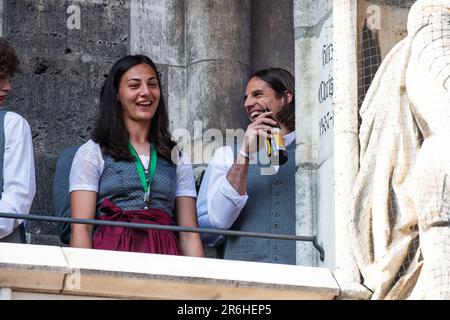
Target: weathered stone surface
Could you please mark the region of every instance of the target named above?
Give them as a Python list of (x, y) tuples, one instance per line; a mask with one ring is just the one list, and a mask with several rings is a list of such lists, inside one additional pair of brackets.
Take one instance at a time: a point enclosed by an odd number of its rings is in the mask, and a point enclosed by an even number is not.
[[(69, 246), (62, 243), (57, 235), (43, 234), (39, 234), (31, 233), (30, 238), (31, 236), (31, 243), (35, 245), (39, 245), (58, 246), (60, 247), (65, 246)], [(53, 227), (56, 228), (56, 226)]]
[(3, 36), (3, 0), (0, 0), (0, 36)]
[[(299, 168), (296, 174), (296, 235), (308, 236), (315, 235), (316, 225), (316, 217), (312, 214), (317, 212), (316, 206), (317, 206), (316, 200), (318, 196), (317, 185), (318, 174), (316, 169)], [(297, 241), (296, 244), (296, 261), (297, 265), (308, 266), (317, 266), (317, 253), (311, 242)]]
[[(317, 235), (319, 244), (322, 246), (325, 252), (325, 257), (324, 261), (318, 260), (317, 266), (329, 268), (330, 270), (334, 270), (336, 266), (336, 249), (335, 210), (336, 203), (334, 195), (335, 187), (334, 183), (335, 163), (335, 159), (333, 155), (323, 163), (317, 171), (318, 182), (317, 183), (317, 193), (316, 197), (317, 205), (317, 217), (315, 218), (317, 222)], [(342, 199), (336, 199), (339, 201)]]
[(274, 1), (268, 0), (252, 0), (252, 23), (251, 36), (252, 40), (251, 49), (251, 54), (252, 70), (255, 71), (261, 69), (272, 67), (280, 67), (289, 71), (294, 75), (294, 59), (293, 8), (293, 1), (289, 0)]
[(357, 8), (358, 4), (351, 0), (335, 1), (333, 15), (333, 27), (334, 59), (333, 66), (334, 88), (333, 101), (335, 126), (334, 131), (334, 160), (335, 164), (334, 173), (334, 191), (335, 205), (334, 209), (335, 221), (335, 238), (334, 242), (337, 274), (343, 283), (359, 283), (359, 274), (353, 254), (348, 246), (349, 240), (347, 229), (349, 224), (346, 216), (352, 196), (352, 190), (358, 167), (359, 148), (358, 135), (358, 84), (357, 49), (355, 45), (360, 37), (357, 31)]
[[(81, 11), (81, 30), (69, 30), (66, 26), (66, 9), (74, 1), (48, 1), (41, 5), (33, 1), (7, 1), (8, 13), (5, 34), (22, 56), (24, 73), (16, 78), (9, 108), (18, 112), (28, 119), (32, 128), (35, 149), (37, 153), (56, 154), (65, 146), (85, 141), (89, 137), (96, 111), (100, 89), (112, 63), (119, 57), (126, 53), (126, 45), (118, 40), (127, 29), (128, 22), (126, 1), (104, 1), (98, 2), (78, 1)], [(53, 37), (52, 41), (45, 41), (49, 37)]]
[(354, 256), (348, 245), (349, 241), (348, 232), (348, 219), (346, 218), (353, 195), (352, 191), (359, 164), (359, 138), (355, 133), (349, 132), (343, 132), (339, 133), (335, 133), (335, 148), (334, 161), (335, 165), (334, 172), (335, 181), (334, 190), (334, 198), (337, 199), (334, 210), (335, 214), (335, 224), (334, 228), (335, 232), (335, 249), (336, 265), (335, 274), (340, 278), (336, 278), (348, 283), (354, 282), (359, 284), (359, 273)]
[(46, 246), (1, 243), (0, 248), (0, 279), (3, 287), (11, 289), (7, 294), (9, 298), (36, 299), (48, 298), (73, 299), (76, 294), (80, 299), (96, 297), (135, 299), (219, 299), (227, 300), (242, 299), (334, 299), (340, 292), (339, 285), (334, 279), (331, 271), (326, 269), (239, 261), (225, 261), (217, 259), (210, 259), (125, 252), (116, 252), (104, 250), (90, 250), (74, 248), (58, 248)]
[(417, 0), (370, 0), (367, 2), (371, 3), (376, 4), (386, 5), (394, 7), (407, 8), (409, 9), (416, 1)]
[(186, 2), (186, 37), (187, 63), (191, 64), (195, 62), (207, 59), (225, 59), (250, 65), (250, 31), (251, 21), (250, 17), (251, 9), (250, 0), (232, 0), (228, 1), (214, 0), (207, 1), (199, 0), (191, 0)]
[(145, 54), (152, 58), (156, 63), (181, 66), (185, 65), (185, 55), (184, 28), (185, 24), (184, 13), (184, 1), (180, 0), (171, 0), (167, 1), (153, 0), (130, 0), (130, 51), (132, 54), (139, 53)]
[(186, 69), (183, 67), (168, 67), (168, 91), (167, 96), (168, 108), (170, 127), (171, 133), (178, 129), (187, 129), (187, 125), (188, 113), (193, 110), (189, 110), (186, 101)]
[(160, 85), (166, 107), (167, 109), (168, 93), (168, 84), (169, 68), (167, 65), (163, 64), (155, 64), (158, 71), (160, 79)]
[[(36, 175), (37, 191), (31, 211), (51, 215), (53, 214), (52, 195), (53, 176), (57, 157), (61, 150), (68, 146), (82, 143), (89, 139), (96, 113), (100, 88), (110, 66), (106, 64), (83, 63), (81, 59), (71, 60), (52, 58), (30, 57), (24, 56), (24, 73), (15, 79), (15, 85), (8, 108), (24, 116), (30, 124), (32, 131), (36, 168)], [(39, 222), (30, 223), (32, 233), (36, 232), (46, 234), (51, 234), (55, 232), (54, 224)]]
[[(333, 47), (332, 20), (331, 15), (321, 26), (320, 32), (318, 32), (317, 37), (311, 37), (299, 38), (295, 40), (296, 63), (296, 108), (297, 106), (296, 118), (297, 124), (300, 131), (299, 140), (303, 152), (299, 153), (301, 163), (307, 163), (314, 164), (318, 166), (332, 155), (333, 151), (333, 141), (334, 119), (333, 104), (332, 104), (334, 85), (332, 63), (333, 65)], [(311, 117), (304, 117), (305, 113)]]
[(232, 129), (245, 127), (248, 121), (243, 109), (243, 96), (245, 91), (245, 87), (249, 73), (249, 66), (237, 63), (232, 63), (228, 61), (213, 61), (198, 63), (187, 67), (187, 107), (194, 112), (189, 112), (187, 124), (190, 131), (194, 126), (194, 121), (202, 121), (204, 130), (211, 128), (216, 128), (222, 131), (225, 137), (225, 129)]
[[(52, 197), (53, 193), (52, 189), (53, 183), (54, 172), (56, 164), (57, 156), (50, 154), (36, 153), (35, 158), (36, 180), (37, 184), (36, 193), (31, 210), (31, 214), (46, 215), (54, 215), (53, 199)], [(56, 234), (56, 223), (37, 221), (28, 221), (27, 226), (27, 232), (40, 235), (45, 234)]]
[(318, 24), (328, 13), (332, 5), (332, 0), (311, 1), (309, 0), (294, 0), (294, 8), (299, 8), (300, 10), (294, 9), (294, 25), (296, 29), (304, 26), (308, 27), (312, 27)]
[(248, 120), (242, 109), (242, 99), (250, 71), (251, 36), (250, 31), (251, 27), (250, 0), (242, 1), (206, 1), (194, 0), (186, 3), (186, 98), (185, 103), (186, 113), (186, 120), (183, 124), (188, 128), (188, 136), (195, 141), (184, 149), (190, 154), (194, 166), (205, 165), (208, 160), (204, 158), (204, 143), (202, 139), (206, 130), (217, 129), (224, 141), (218, 141), (219, 145), (225, 143), (226, 129), (234, 129), (246, 127)]
[[(48, 0), (44, 2), (31, 0), (16, 1), (12, 0), (5, 0), (7, 13), (5, 20), (5, 26), (4, 35), (13, 40), (14, 45), (21, 49), (26, 49), (28, 54), (49, 55), (62, 55), (69, 52), (76, 55), (86, 54), (113, 59), (126, 53), (128, 30), (129, 23), (128, 19), (128, 0), (112, 0), (92, 1), (80, 0), (76, 1), (70, 0)], [(80, 11), (80, 28), (69, 29), (68, 24), (73, 13), (66, 13), (71, 5), (77, 6)]]
[(24, 66), (23, 64), (24, 73), (16, 78), (14, 82), (15, 87), (11, 94), (11, 99), (8, 108), (22, 114), (29, 122), (32, 128), (33, 140), (36, 154), (51, 154), (55, 155), (66, 146), (86, 141), (89, 137), (97, 110), (99, 99), (99, 93), (104, 80), (104, 75), (108, 73), (110, 65), (105, 63), (83, 63), (79, 57), (50, 57), (30, 56), (23, 52)]
[(295, 51), (296, 99), (296, 114), (297, 140), (296, 161), (299, 166), (296, 176), (296, 232), (300, 235), (317, 235), (319, 244), (325, 249), (325, 262), (319, 261), (316, 249), (309, 243), (297, 242), (297, 264), (312, 266), (323, 265), (330, 267), (334, 267), (334, 225), (332, 219), (334, 215), (334, 198), (332, 197), (334, 185), (333, 147), (334, 141), (333, 131), (334, 127), (332, 98), (333, 94), (333, 75), (332, 71), (333, 49), (332, 22), (332, 1), (294, 1)]

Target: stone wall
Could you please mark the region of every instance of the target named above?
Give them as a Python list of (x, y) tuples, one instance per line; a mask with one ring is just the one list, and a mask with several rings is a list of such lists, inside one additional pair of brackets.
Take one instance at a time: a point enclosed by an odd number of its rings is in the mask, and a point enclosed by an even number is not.
[(3, 34), (3, 0), (0, 0), (0, 36), (4, 35)]
[[(31, 212), (50, 214), (54, 211), (51, 200), (53, 174), (57, 156), (64, 147), (85, 142), (88, 138), (93, 125), (100, 88), (113, 61), (127, 53), (127, 43), (129, 18), (127, 1), (119, 0), (91, 1), (48, 0), (44, 1), (24, 0), (4, 0), (4, 35), (16, 48), (23, 62), (23, 73), (15, 78), (13, 83), (14, 89), (6, 108), (17, 112), (27, 119), (32, 129), (37, 179), (37, 192)], [(54, 223), (33, 223), (28, 224), (34, 243), (55, 241), (45, 235), (54, 233)]]

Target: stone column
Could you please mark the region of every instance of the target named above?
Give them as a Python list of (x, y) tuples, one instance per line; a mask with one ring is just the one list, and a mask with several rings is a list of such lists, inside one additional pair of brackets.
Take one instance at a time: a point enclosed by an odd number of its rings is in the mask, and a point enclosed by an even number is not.
[(187, 122), (192, 138), (197, 141), (194, 159), (194, 165), (202, 164), (201, 150), (199, 141), (204, 130), (217, 127), (224, 135), (226, 129), (242, 128), (247, 125), (247, 118), (243, 110), (243, 97), (250, 70), (250, 8), (250, 0), (232, 0), (228, 1), (214, 0), (191, 0), (186, 2), (186, 64), (187, 69), (186, 80), (186, 102), (188, 110)]
[(130, 30), (129, 49), (131, 54), (144, 54), (149, 56), (157, 65), (160, 73), (165, 101), (169, 112), (170, 128), (172, 132), (177, 129), (186, 128), (187, 111), (185, 97), (185, 80), (186, 76), (185, 67), (185, 9), (183, 0), (169, 0), (165, 1), (155, 0), (130, 0)]
[(3, 36), (3, 0), (0, 0), (0, 37)]
[(332, 104), (333, 84), (332, 64), (333, 56), (332, 27), (332, 1), (324, 1), (294, 0), (295, 51), (296, 99), (296, 117), (297, 147), (296, 160), (299, 167), (296, 177), (297, 226), (296, 231), (298, 235), (317, 235), (319, 244), (325, 249), (325, 262), (319, 262), (317, 252), (310, 242), (297, 242), (297, 264), (309, 266), (324, 266), (334, 269), (334, 194), (333, 125), (333, 108)]
[(333, 16), (334, 24), (333, 28), (334, 64), (334, 113), (336, 126), (334, 127), (335, 143), (335, 198), (340, 200), (335, 202), (335, 232), (336, 268), (335, 275), (341, 283), (360, 283), (359, 274), (349, 243), (347, 229), (349, 204), (352, 198), (352, 189), (358, 169), (359, 146), (358, 137), (358, 56), (357, 9), (357, 2), (353, 0), (333, 0)]
[(280, 67), (289, 71), (294, 74), (294, 42), (293, 5), (293, 0), (252, 0), (252, 39), (251, 50), (252, 70), (254, 71), (271, 67)]

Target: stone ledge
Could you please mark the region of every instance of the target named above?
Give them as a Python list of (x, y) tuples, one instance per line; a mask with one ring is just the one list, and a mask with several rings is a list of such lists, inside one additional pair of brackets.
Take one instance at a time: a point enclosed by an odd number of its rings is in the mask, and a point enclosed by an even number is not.
[(38, 297), (38, 293), (44, 296), (60, 295), (69, 299), (74, 297), (85, 298), (163, 299), (334, 299), (339, 293), (339, 287), (329, 269), (296, 266), (203, 258), (181, 257), (161, 255), (45, 246), (0, 243), (0, 287), (12, 288), (12, 298)]

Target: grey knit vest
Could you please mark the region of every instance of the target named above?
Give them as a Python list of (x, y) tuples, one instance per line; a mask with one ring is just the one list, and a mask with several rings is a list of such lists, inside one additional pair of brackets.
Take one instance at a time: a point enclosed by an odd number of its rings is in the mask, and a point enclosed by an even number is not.
[[(261, 170), (266, 170), (264, 165), (253, 164), (249, 166), (247, 185), (248, 200), (239, 217), (230, 229), (245, 231), (279, 234), (295, 235), (295, 175), (296, 171), (295, 158), (295, 142), (287, 146), (288, 156), (288, 162), (280, 167), (276, 175), (261, 175)], [(296, 246), (295, 241), (279, 240), (245, 237), (228, 237), (225, 246), (224, 259), (289, 264), (296, 264)]]
[[(104, 199), (108, 198), (118, 206), (124, 210), (136, 210), (143, 209), (144, 205), (144, 190), (141, 184), (134, 162), (116, 161), (111, 156), (104, 156), (104, 168), (100, 180), (97, 201), (97, 215), (100, 215), (99, 206)], [(176, 165), (158, 156), (156, 170), (153, 180), (150, 185), (151, 191), (151, 203), (150, 208), (160, 209), (173, 216), (174, 205), (176, 190)]]

